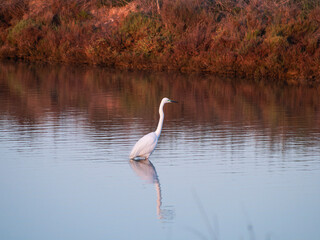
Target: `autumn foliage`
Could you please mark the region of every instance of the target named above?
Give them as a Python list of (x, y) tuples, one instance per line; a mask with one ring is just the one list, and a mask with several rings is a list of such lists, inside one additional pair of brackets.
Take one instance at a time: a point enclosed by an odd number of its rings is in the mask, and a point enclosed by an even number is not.
[(160, 12), (158, 12), (155, 0), (138, 0), (132, 1), (108, 0), (5, 0), (0, 3), (0, 57), (35, 61), (85, 63), (119, 68), (193, 71), (207, 72), (254, 79), (281, 80), (291, 83), (315, 83), (320, 81), (320, 0), (289, 0), (285, 1), (275, 0), (166, 0), (160, 1)]

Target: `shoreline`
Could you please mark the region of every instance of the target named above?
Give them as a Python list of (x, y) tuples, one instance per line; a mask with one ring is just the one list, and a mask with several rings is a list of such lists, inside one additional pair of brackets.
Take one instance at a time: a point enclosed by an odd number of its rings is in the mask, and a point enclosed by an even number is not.
[[(206, 73), (238, 78), (245, 78), (256, 81), (269, 81), (292, 85), (320, 85), (320, 7), (315, 5), (305, 6), (296, 1), (290, 1), (282, 4), (270, 0), (239, 2), (226, 1), (224, 5), (218, 2), (198, 1), (187, 1), (173, 2), (166, 0), (161, 1), (160, 10), (157, 9), (156, 1), (142, 0), (124, 2), (119, 6), (104, 4), (97, 5), (96, 1), (70, 0), (67, 4), (63, 1), (27, 0), (19, 0), (15, 2), (7, 1), (0, 5), (0, 59), (9, 59), (33, 62), (84, 64), (130, 70), (171, 71)], [(112, 3), (111, 0), (103, 3)]]

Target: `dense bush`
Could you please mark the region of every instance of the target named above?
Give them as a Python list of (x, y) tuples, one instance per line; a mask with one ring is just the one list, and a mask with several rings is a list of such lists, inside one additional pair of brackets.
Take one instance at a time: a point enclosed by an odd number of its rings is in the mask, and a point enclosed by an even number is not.
[(147, 68), (160, 69), (174, 69), (182, 71), (201, 71), (245, 77), (256, 79), (283, 80), (291, 83), (302, 82), (312, 83), (320, 80), (320, 1), (304, 0), (244, 0), (240, 1), (228, 0), (160, 0), (160, 12), (157, 8), (156, 0), (117, 1), (113, 0), (50, 0), (4, 0), (0, 5), (0, 57), (47, 61), (87, 63), (118, 67), (143, 69)]

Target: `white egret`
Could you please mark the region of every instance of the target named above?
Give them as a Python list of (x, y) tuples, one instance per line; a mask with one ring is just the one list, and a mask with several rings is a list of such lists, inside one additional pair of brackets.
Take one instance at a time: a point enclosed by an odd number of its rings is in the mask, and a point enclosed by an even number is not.
[(163, 108), (166, 103), (178, 103), (175, 101), (171, 100), (167, 98), (163, 98), (160, 104), (159, 111), (160, 117), (156, 131), (150, 133), (145, 135), (141, 138), (138, 141), (133, 148), (130, 154), (130, 159), (148, 159), (149, 157), (153, 152), (156, 146), (161, 133), (164, 119), (164, 115)]

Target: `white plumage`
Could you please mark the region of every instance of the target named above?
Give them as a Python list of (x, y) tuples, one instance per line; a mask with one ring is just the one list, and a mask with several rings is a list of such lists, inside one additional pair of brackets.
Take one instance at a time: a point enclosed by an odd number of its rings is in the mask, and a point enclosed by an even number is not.
[(132, 159), (136, 157), (144, 158), (148, 158), (151, 155), (155, 148), (157, 144), (158, 140), (158, 138), (155, 132), (152, 132), (148, 134), (139, 139), (139, 140), (135, 145), (132, 150), (130, 154), (130, 159)]
[(163, 98), (160, 104), (159, 111), (160, 116), (158, 126), (156, 130), (156, 131), (149, 133), (145, 135), (141, 138), (138, 141), (134, 146), (130, 154), (130, 159), (147, 159), (153, 152), (156, 146), (161, 133), (162, 128), (163, 124), (164, 116), (163, 108), (166, 103), (178, 103), (175, 101), (171, 100), (167, 98)]

